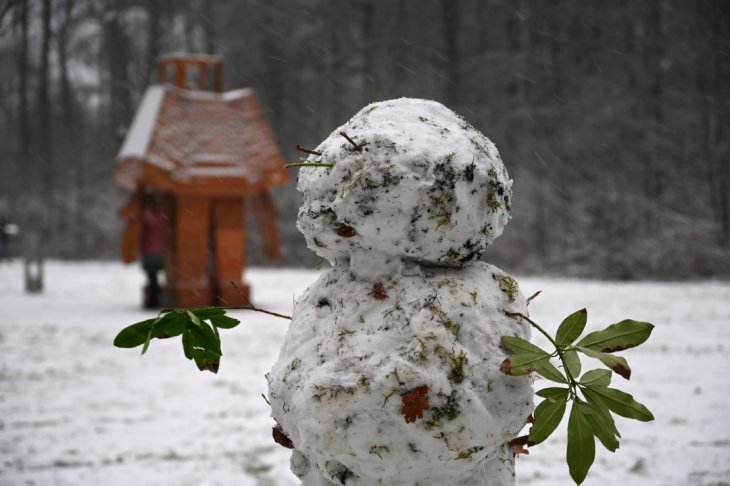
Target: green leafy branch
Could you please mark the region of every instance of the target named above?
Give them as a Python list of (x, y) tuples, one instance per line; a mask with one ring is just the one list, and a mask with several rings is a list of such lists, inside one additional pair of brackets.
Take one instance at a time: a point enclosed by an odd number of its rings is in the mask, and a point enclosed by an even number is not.
[[(612, 414), (645, 422), (654, 420), (652, 413), (629, 394), (615, 388), (609, 387), (613, 372), (628, 380), (631, 374), (631, 369), (626, 359), (613, 353), (638, 346), (648, 339), (654, 326), (649, 323), (630, 320), (624, 320), (599, 331), (589, 333), (576, 342), (583, 332), (587, 322), (587, 309), (582, 309), (565, 318), (560, 325), (554, 338), (535, 322), (521, 313), (505, 312), (507, 316), (525, 320), (548, 339), (554, 348), (551, 353), (521, 338), (514, 336), (502, 336), (501, 343), (513, 353), (502, 362), (500, 369), (503, 373), (514, 376), (523, 376), (534, 371), (546, 379), (562, 385), (539, 390), (536, 394), (544, 399), (535, 409), (529, 435), (522, 440), (529, 446), (543, 442), (555, 431), (565, 414), (568, 402), (572, 402), (567, 431), (567, 461), (571, 477), (578, 485), (583, 482), (595, 458), (595, 438), (611, 453), (618, 449), (620, 435), (616, 427)], [(592, 369), (581, 374), (581, 354), (596, 359), (609, 369)], [(562, 371), (550, 362), (551, 358), (557, 358), (562, 366)]]
[(114, 346), (121, 348), (132, 348), (142, 345), (142, 356), (146, 353), (152, 338), (165, 339), (182, 335), (182, 344), (185, 357), (194, 361), (199, 370), (217, 373), (222, 355), (219, 329), (231, 329), (237, 326), (241, 321), (226, 315), (226, 309), (250, 310), (285, 319), (292, 320), (291, 316), (259, 308), (253, 305), (235, 283), (230, 283), (243, 299), (246, 305), (241, 307), (203, 307), (189, 310), (181, 309), (162, 309), (156, 318), (150, 319), (133, 324), (125, 328), (115, 337)]
[(132, 348), (142, 345), (142, 355), (147, 351), (152, 339), (164, 339), (182, 335), (182, 344), (185, 357), (194, 361), (200, 371), (207, 370), (217, 374), (222, 354), (219, 329), (230, 329), (236, 327), (240, 321), (225, 314), (225, 309), (216, 307), (204, 307), (190, 310), (163, 309), (156, 318), (148, 319), (131, 325), (123, 329), (115, 338), (114, 345), (120, 348)]

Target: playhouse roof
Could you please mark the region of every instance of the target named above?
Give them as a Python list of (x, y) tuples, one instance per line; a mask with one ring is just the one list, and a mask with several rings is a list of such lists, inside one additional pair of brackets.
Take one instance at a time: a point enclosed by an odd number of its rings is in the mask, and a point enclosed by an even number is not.
[(113, 178), (117, 184), (130, 189), (143, 185), (179, 193), (219, 195), (257, 193), (264, 189), (284, 183), (289, 179), (283, 165), (283, 159), (252, 90), (244, 89), (222, 93), (187, 90), (168, 85), (152, 85), (146, 92), (118, 155)]

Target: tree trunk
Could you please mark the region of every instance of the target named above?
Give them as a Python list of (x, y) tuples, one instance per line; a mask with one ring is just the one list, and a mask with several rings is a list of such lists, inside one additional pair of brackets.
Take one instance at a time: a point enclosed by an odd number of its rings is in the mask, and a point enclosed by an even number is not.
[(453, 109), (458, 110), (460, 81), (460, 68), (458, 43), (459, 31), (459, 15), (458, 2), (451, 0), (442, 0), (441, 5), (442, 12), (443, 40), (445, 48), (445, 53), (444, 74), (447, 79), (446, 88), (446, 103)]
[(117, 11), (108, 14), (104, 27), (104, 32), (106, 48), (106, 57), (110, 91), (109, 96), (110, 141), (113, 151), (117, 149), (120, 144), (131, 117), (132, 107), (128, 69), (130, 62), (130, 41)]
[(84, 161), (80, 147), (84, 145), (84, 131), (82, 127), (82, 111), (77, 102), (69, 74), (69, 35), (74, 24), (73, 13), (77, 5), (76, 0), (64, 0), (62, 17), (57, 32), (55, 45), (58, 58), (60, 92), (61, 98), (60, 102), (62, 111), (60, 119), (63, 122), (57, 125), (58, 136), (54, 145), (56, 148), (55, 159), (63, 164), (64, 169), (63, 174), (58, 175), (55, 183), (63, 185), (63, 190), (66, 194), (64, 198), (65, 204), (61, 224), (64, 230), (66, 245), (65, 249), (72, 257), (78, 251), (76, 247), (79, 236), (83, 231), (82, 225), (84, 208), (80, 202), (82, 187), (80, 176), (84, 169)]
[(659, 229), (655, 208), (661, 203), (664, 190), (664, 180), (663, 167), (666, 163), (658, 152), (660, 147), (665, 146), (665, 131), (662, 106), (663, 106), (663, 76), (662, 72), (663, 54), (663, 33), (662, 4), (655, 2), (649, 2), (647, 16), (644, 23), (647, 31), (648, 55), (649, 65), (651, 66), (646, 95), (646, 99), (649, 122), (648, 138), (645, 143), (651, 148), (647, 154), (648, 173), (646, 190), (647, 202), (651, 202), (651, 227), (653, 233)]
[(215, 54), (219, 52), (218, 40), (217, 36), (216, 27), (218, 24), (215, 19), (214, 2), (207, 0), (201, 0), (199, 8), (200, 11), (199, 16), (201, 20), (204, 36), (204, 43), (207, 54)]
[(717, 197), (715, 212), (719, 228), (718, 237), (718, 244), (722, 247), (727, 247), (730, 243), (730, 176), (730, 129), (728, 125), (730, 121), (730, 96), (727, 83), (730, 76), (730, 62), (727, 57), (730, 46), (730, 9), (726, 3), (714, 2), (711, 20), (712, 58), (712, 68), (713, 84), (712, 95), (714, 124), (710, 126), (714, 133), (711, 134), (711, 163), (714, 167), (716, 175)]
[(28, 160), (31, 150), (31, 131), (29, 113), (28, 90), (28, 76), (29, 72), (28, 55), (28, 0), (19, 0), (18, 5), (17, 17), (16, 21), (20, 29), (20, 44), (17, 58), (19, 77), (19, 83), (18, 87), (19, 93), (18, 117), (19, 121), (19, 146), (21, 158)]
[(146, 58), (145, 85), (151, 84), (152, 76), (156, 74), (156, 61), (160, 53), (160, 45), (159, 45), (161, 34), (161, 15), (160, 0), (148, 0), (147, 5), (148, 22), (147, 27), (147, 49)]
[(45, 181), (53, 175), (50, 172), (52, 168), (51, 155), (52, 151), (50, 146), (51, 136), (51, 113), (49, 95), (49, 61), (51, 33), (51, 4), (50, 0), (42, 0), (42, 36), (41, 40), (39, 80), (37, 96), (37, 111), (39, 119), (39, 132), (37, 136), (37, 140), (39, 148), (39, 155), (43, 172), (41, 175)]
[(374, 35), (374, 31), (373, 27), (375, 6), (373, 1), (365, 0), (360, 3), (361, 19), (361, 26), (363, 62), (363, 97), (366, 104), (375, 101), (377, 88), (379, 85), (379, 78), (376, 65), (375, 54), (375, 46), (378, 40)]

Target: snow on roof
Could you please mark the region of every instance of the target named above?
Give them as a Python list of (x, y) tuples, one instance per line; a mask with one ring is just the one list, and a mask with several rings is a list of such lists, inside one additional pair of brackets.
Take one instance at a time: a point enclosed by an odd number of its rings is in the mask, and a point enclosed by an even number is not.
[(165, 92), (165, 87), (160, 85), (156, 85), (148, 88), (139, 106), (121, 149), (118, 155), (118, 159), (127, 158), (144, 158), (153, 132), (154, 127)]
[(117, 158), (114, 180), (120, 185), (131, 188), (139, 184), (146, 164), (164, 170), (170, 181), (191, 184), (206, 178), (238, 179), (248, 184), (268, 187), (285, 182), (288, 177), (283, 166), (283, 159), (252, 90), (241, 89), (221, 94), (216, 93), (181, 89), (170, 85), (156, 85), (148, 88)]

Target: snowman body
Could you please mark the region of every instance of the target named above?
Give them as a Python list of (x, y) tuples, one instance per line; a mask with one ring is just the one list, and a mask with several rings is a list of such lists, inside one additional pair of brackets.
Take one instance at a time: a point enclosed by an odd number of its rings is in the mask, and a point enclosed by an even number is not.
[(436, 102), (400, 98), (367, 106), (320, 144), (312, 161), (335, 164), (332, 168), (302, 168), (298, 187), (304, 197), (297, 224), (312, 249), (333, 264), (296, 302), (293, 318), (279, 358), (268, 377), (272, 415), (293, 446), (291, 469), (306, 485), (514, 485), (514, 457), (506, 445), (522, 428), (533, 406), (530, 379), (503, 375), (498, 368), (508, 354), (500, 346), (501, 335), (530, 338), (527, 325), (505, 315), (505, 311), (527, 314), (526, 304), (513, 279), (495, 267), (477, 260), (488, 244), (501, 233), (509, 217), (511, 184), (494, 144), (461, 118)]

